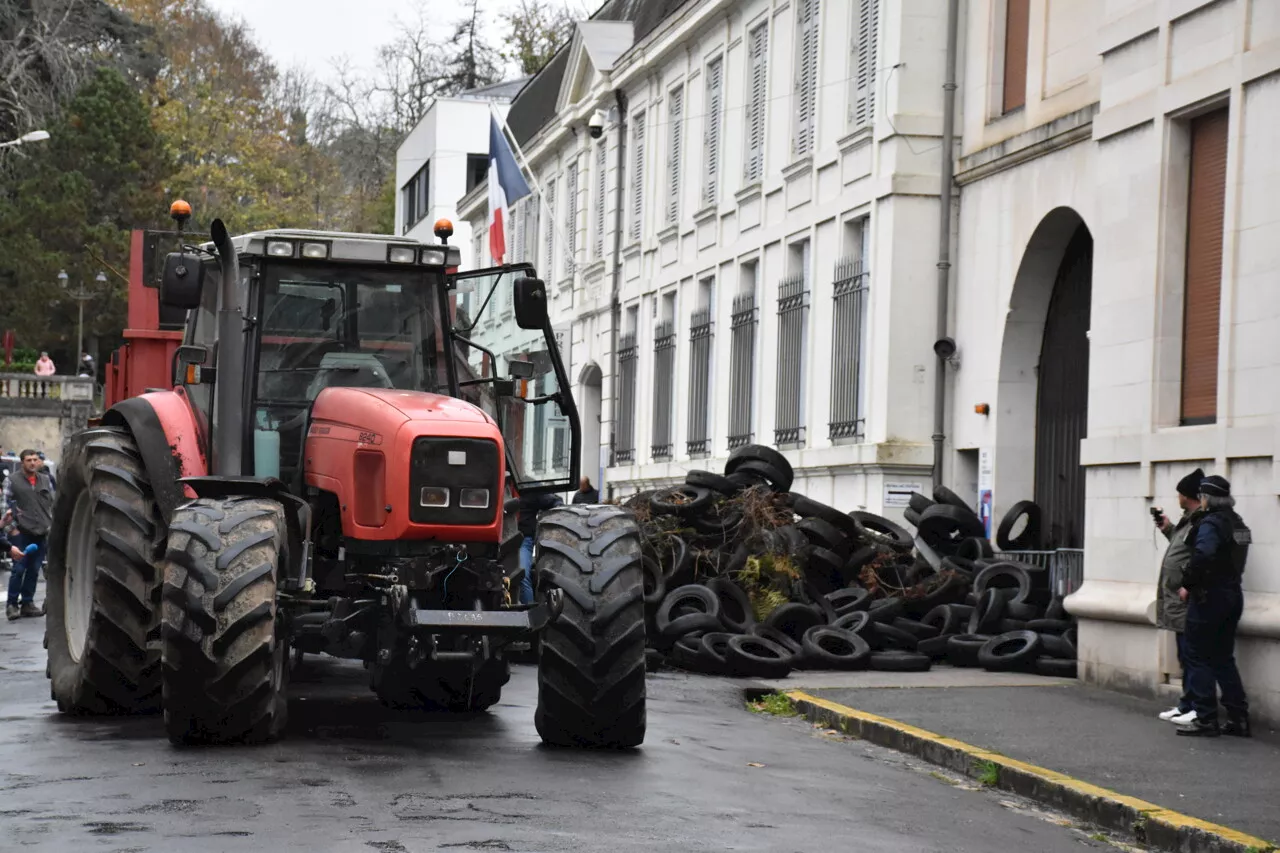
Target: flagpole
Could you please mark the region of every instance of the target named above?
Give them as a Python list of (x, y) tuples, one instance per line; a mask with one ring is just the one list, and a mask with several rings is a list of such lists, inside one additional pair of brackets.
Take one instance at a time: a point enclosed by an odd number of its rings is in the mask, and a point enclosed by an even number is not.
[[(567, 247), (569, 243), (559, 223), (547, 203), (547, 198), (530, 165), (526, 156), (506, 121), (504, 116), (499, 115), (494, 102), (489, 100), (490, 113), (499, 124), (508, 142), (513, 148), (528, 179), (532, 184), (534, 191), (538, 194), (539, 205), (547, 220), (555, 230), (557, 238), (561, 241), (561, 245)], [(574, 280), (576, 285), (579, 265), (574, 258), (571, 265)], [(549, 270), (547, 274), (554, 275), (554, 270)]]

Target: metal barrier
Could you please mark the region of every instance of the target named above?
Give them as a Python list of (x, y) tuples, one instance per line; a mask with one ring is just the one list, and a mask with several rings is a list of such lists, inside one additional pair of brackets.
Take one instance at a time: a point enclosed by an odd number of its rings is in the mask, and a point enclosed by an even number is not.
[(1049, 551), (1024, 551), (1000, 552), (997, 557), (1026, 563), (1043, 568), (1049, 573), (1049, 584), (1054, 597), (1064, 597), (1076, 591), (1083, 582), (1084, 550), (1063, 548)]

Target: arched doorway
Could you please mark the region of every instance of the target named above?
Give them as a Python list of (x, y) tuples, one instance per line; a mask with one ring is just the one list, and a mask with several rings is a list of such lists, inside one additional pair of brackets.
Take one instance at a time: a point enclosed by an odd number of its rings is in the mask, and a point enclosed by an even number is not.
[(997, 516), (1018, 500), (1032, 498), (1042, 507), (1044, 548), (1083, 547), (1085, 497), (1084, 472), (1079, 463), (1079, 447), (1087, 428), (1089, 332), (1093, 239), (1086, 224), (1073, 209), (1056, 207), (1039, 223), (1025, 249), (1011, 295), (1001, 352), (995, 483)]
[(589, 363), (581, 370), (577, 398), (579, 413), (583, 434), (580, 468), (581, 475), (589, 477), (593, 485), (600, 489), (602, 484), (603, 474), (601, 447), (602, 381), (602, 370), (594, 363)]

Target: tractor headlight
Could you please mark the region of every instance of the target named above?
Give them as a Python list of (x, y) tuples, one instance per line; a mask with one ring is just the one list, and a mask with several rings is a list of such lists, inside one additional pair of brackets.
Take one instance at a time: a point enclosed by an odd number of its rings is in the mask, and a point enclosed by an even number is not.
[(448, 508), (450, 501), (450, 494), (448, 488), (438, 487), (428, 487), (421, 488), (420, 495), (420, 504), (425, 507), (440, 508)]
[(266, 242), (267, 255), (273, 257), (292, 257), (294, 254), (294, 244), (290, 241), (283, 241), (274, 240)]
[(390, 263), (407, 264), (413, 264), (416, 259), (417, 253), (415, 249), (410, 247), (397, 246), (389, 247), (388, 254), (388, 260)]
[(329, 245), (326, 243), (302, 243), (302, 257), (309, 259), (327, 259), (329, 252)]
[(441, 248), (439, 249), (423, 249), (421, 256), (421, 263), (425, 265), (442, 266), (445, 264), (445, 250)]
[(485, 509), (489, 508), (490, 502), (490, 490), (482, 488), (464, 488), (460, 490), (459, 506), (468, 509)]

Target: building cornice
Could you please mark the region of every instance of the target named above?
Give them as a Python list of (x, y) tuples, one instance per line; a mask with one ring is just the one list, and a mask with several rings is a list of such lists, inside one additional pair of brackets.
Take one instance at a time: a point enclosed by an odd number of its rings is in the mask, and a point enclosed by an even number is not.
[(959, 159), (955, 177), (956, 185), (963, 186), (1092, 138), (1093, 120), (1100, 106), (1096, 102), (1084, 108), (1065, 115)]

